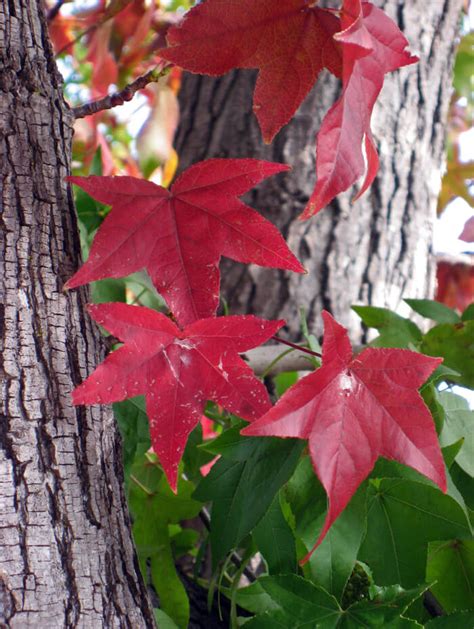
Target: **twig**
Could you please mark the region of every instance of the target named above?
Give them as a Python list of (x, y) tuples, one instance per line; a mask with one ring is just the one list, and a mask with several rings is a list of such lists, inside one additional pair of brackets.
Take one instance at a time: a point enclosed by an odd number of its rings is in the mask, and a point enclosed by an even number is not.
[(160, 78), (164, 76), (169, 72), (170, 66), (166, 65), (160, 69), (156, 68), (139, 77), (120, 91), (102, 98), (76, 107), (72, 109), (74, 115), (76, 119), (83, 118), (94, 114), (100, 111), (107, 110), (117, 106), (121, 106), (126, 102), (131, 100), (137, 91), (142, 89), (152, 82), (157, 82)]
[(48, 11), (47, 16), (47, 21), (50, 22), (54, 20), (54, 19), (58, 14), (61, 8), (65, 2), (65, 0), (57, 0), (54, 6)]
[[(208, 531), (210, 531), (211, 522), (211, 518), (209, 512), (204, 506), (199, 513), (199, 517)], [(230, 556), (231, 561), (238, 568), (242, 568), (242, 558), (234, 550)], [(257, 579), (253, 572), (247, 567), (243, 568), (243, 573), (251, 583), (255, 582)]]
[(271, 338), (279, 343), (286, 345), (294, 349), (310, 355), (316, 357), (321, 358), (322, 354), (311, 350), (299, 345), (293, 343), (275, 335), (271, 337)]

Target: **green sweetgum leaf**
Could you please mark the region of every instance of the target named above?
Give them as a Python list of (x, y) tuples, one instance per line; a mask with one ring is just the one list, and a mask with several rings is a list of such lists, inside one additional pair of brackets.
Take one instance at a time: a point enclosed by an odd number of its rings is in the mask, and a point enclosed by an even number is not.
[(286, 439), (287, 440), (242, 437), (237, 434), (241, 426), (236, 426), (214, 441), (207, 451), (221, 454), (221, 458), (213, 466), (208, 476), (201, 481), (194, 494), (195, 499), (205, 502), (212, 501), (212, 519), (210, 538), (214, 566), (248, 534), (252, 531), (266, 513), (279, 489), (289, 478), (293, 472), (304, 446), (300, 440)]
[(443, 428), (440, 437), (440, 442), (442, 446), (447, 446), (452, 444), (460, 439), (464, 439), (463, 445), (460, 451), (456, 457), (456, 461), (463, 470), (472, 477), (474, 477), (474, 411), (470, 410), (469, 404), (465, 398), (450, 392), (443, 392), (439, 394), (439, 401), (443, 407), (445, 418)]
[(367, 534), (362, 545), (359, 558), (371, 567), (376, 582), (385, 585), (398, 583), (405, 587), (412, 587), (424, 581), (428, 542), (446, 539), (469, 537), (471, 533), (470, 523), (465, 512), (455, 499), (424, 483), (401, 479), (384, 479), (370, 481), (368, 496)]
[(428, 582), (436, 582), (431, 588), (434, 595), (445, 610), (449, 612), (466, 609), (474, 608), (474, 542), (471, 538), (464, 540), (451, 540), (444, 542), (433, 542), (429, 544), (426, 578)]
[(156, 622), (159, 629), (178, 629), (177, 625), (174, 622), (167, 614), (160, 609), (155, 609), (154, 612)]
[(253, 538), (258, 548), (265, 560), (270, 574), (284, 574), (296, 572), (297, 568), (297, 561), (294, 534), (284, 516), (280, 502), (280, 497), (276, 495), (267, 512), (257, 525), (253, 531)]
[(422, 316), (430, 319), (439, 323), (457, 323), (461, 320), (456, 311), (441, 303), (436, 301), (425, 299), (405, 299), (404, 301), (416, 312)]
[(425, 628), (428, 629), (472, 629), (474, 626), (474, 611), (465, 611), (436, 618), (426, 623)]
[(345, 622), (340, 623), (339, 627), (345, 627), (353, 629), (360, 627), (395, 627), (400, 628), (413, 626), (406, 622), (413, 622), (400, 617), (407, 609), (410, 605), (420, 597), (427, 588), (424, 586), (405, 591), (398, 585), (386, 587), (374, 587), (370, 600), (363, 601), (356, 603), (348, 608)]
[(463, 321), (467, 321), (474, 320), (474, 302), (473, 302), (466, 308), (462, 314), (462, 317), (461, 317)]
[(449, 379), (463, 386), (474, 388), (474, 321), (471, 320), (455, 324), (440, 324), (431, 329), (423, 338), (420, 349), (423, 353), (431, 356), (442, 357), (444, 360), (444, 365), (459, 373), (459, 375), (451, 375)]
[(416, 324), (409, 320), (387, 309), (368, 306), (352, 306), (352, 308), (360, 317), (365, 325), (370, 328), (374, 328), (378, 330), (379, 336), (370, 344), (375, 347), (398, 348), (407, 348), (418, 345), (422, 338), (422, 334)]
[(149, 432), (149, 425), (145, 409), (145, 404), (143, 396), (140, 396), (116, 403), (113, 406), (114, 415), (119, 427), (122, 438), (123, 456), (125, 475), (127, 482), (129, 478), (131, 466), (133, 465), (135, 458), (144, 455), (147, 450), (149, 450), (151, 444)]
[(462, 438), (450, 445), (442, 448), (443, 457), (447, 468), (450, 469), (455, 460), (458, 455), (464, 444), (464, 438)]
[(455, 485), (462, 495), (467, 506), (470, 510), (474, 510), (474, 484), (471, 477), (467, 474), (464, 471), (455, 461), (450, 468), (450, 474)]
[[(242, 607), (257, 614), (254, 618), (245, 623), (246, 627), (258, 629), (281, 627), (296, 629), (302, 627), (316, 627), (322, 629), (354, 629), (364, 627), (389, 627), (392, 621), (397, 621), (406, 608), (423, 593), (424, 588), (419, 588), (404, 592), (398, 585), (387, 588), (378, 588), (372, 599), (356, 603), (345, 610), (341, 609), (334, 598), (322, 588), (296, 575), (263, 577), (249, 587), (241, 590), (237, 594), (237, 603)], [(400, 628), (408, 625), (396, 624)]]
[(259, 578), (257, 582), (248, 587), (238, 591), (236, 599), (238, 605), (258, 615), (255, 618), (246, 623), (246, 627), (257, 628), (315, 626), (325, 628), (336, 627), (339, 615), (341, 611), (336, 599), (323, 589), (296, 575), (279, 576)]
[[(366, 497), (367, 487), (365, 482), (354, 496), (346, 508), (332, 526), (326, 537), (313, 554), (305, 568), (305, 576), (324, 588), (339, 600), (342, 596), (346, 584), (354, 567), (359, 549), (366, 531)], [(324, 524), (327, 508), (327, 497), (322, 486), (314, 473), (309, 456), (305, 456), (300, 462), (294, 474), (284, 490), (295, 519), (295, 533), (302, 542), (305, 549), (303, 556), (313, 547), (315, 538)]]
[(91, 297), (93, 303), (120, 302), (125, 302), (126, 298), (125, 281), (121, 279), (106, 279), (91, 283)]

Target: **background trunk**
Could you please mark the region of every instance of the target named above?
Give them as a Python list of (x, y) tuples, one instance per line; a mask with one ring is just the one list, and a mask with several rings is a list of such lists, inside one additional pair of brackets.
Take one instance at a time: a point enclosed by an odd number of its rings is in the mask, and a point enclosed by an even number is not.
[(0, 3), (0, 168), (2, 172), (0, 239), (0, 588), (0, 626), (16, 628), (96, 627), (153, 627), (153, 617), (135, 560), (122, 484), (122, 462), (121, 449), (111, 411), (105, 407), (73, 408), (70, 396), (73, 387), (83, 380), (102, 359), (99, 343), (85, 310), (84, 292), (62, 293), (62, 285), (79, 265), (79, 244), (72, 198), (64, 179), (69, 169), (72, 118), (63, 99), (60, 78), (51, 52), (41, 0), (11, 0)]
[[(175, 142), (182, 170), (197, 161), (211, 157), (255, 157), (291, 164), (292, 173), (271, 178), (246, 198), (282, 230), (290, 246), (308, 270), (307, 276), (241, 265), (227, 260), (223, 262), (222, 294), (227, 299), (232, 313), (251, 313), (270, 318), (286, 318), (292, 335), (297, 337), (299, 329), (298, 306), (305, 306), (311, 326), (320, 331), (320, 310), (326, 308), (350, 329), (354, 341), (361, 341), (362, 331), (358, 318), (349, 308), (356, 303), (398, 308), (403, 297), (425, 297), (433, 295), (435, 265), (431, 250), (432, 230), (444, 159), (445, 122), (451, 91), (451, 73), (463, 0), (375, 0), (399, 25), (409, 40), (413, 51), (421, 57), (420, 63), (388, 76), (373, 118), (373, 129), (381, 160), (380, 172), (370, 191), (352, 207), (350, 201), (353, 192), (339, 196), (330, 206), (309, 221), (294, 221), (307, 203), (315, 182), (315, 137), (325, 113), (338, 96), (339, 83), (327, 73), (322, 74), (316, 87), (304, 102), (296, 116), (278, 135), (271, 146), (264, 145), (251, 107), (255, 72), (237, 71), (218, 79), (186, 75), (180, 92), (181, 120)], [(326, 1), (325, 6), (338, 7), (339, 1)]]

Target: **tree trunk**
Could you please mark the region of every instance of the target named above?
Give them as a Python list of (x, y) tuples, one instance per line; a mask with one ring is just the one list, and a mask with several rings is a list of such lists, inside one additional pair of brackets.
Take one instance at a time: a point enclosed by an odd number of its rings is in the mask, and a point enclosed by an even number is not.
[[(295, 221), (307, 202), (315, 183), (315, 137), (325, 113), (338, 96), (339, 83), (326, 72), (321, 75), (319, 81), (294, 118), (278, 135), (271, 146), (265, 146), (252, 111), (252, 95), (256, 73), (248, 71), (236, 71), (218, 79), (186, 75), (180, 92), (181, 120), (175, 142), (182, 169), (199, 160), (211, 157), (253, 157), (288, 163), (294, 168), (291, 173), (273, 178), (248, 195), (247, 200), (278, 226), (308, 271), (305, 275), (246, 266), (228, 261), (223, 262), (222, 291), (233, 313), (251, 313), (270, 318), (285, 318), (294, 337), (299, 331), (299, 306), (305, 306), (310, 325), (320, 333), (320, 311), (324, 308), (333, 312), (342, 323), (349, 327), (354, 341), (364, 340), (358, 317), (349, 308), (357, 303), (400, 309), (402, 297), (430, 297), (434, 290), (435, 263), (431, 252), (432, 230), (444, 159), (445, 124), (451, 91), (451, 75), (462, 0), (378, 0), (373, 3), (382, 8), (398, 23), (410, 42), (412, 51), (420, 54), (420, 63), (387, 76), (373, 119), (373, 129), (380, 156), (380, 171), (370, 191), (353, 206), (350, 202), (353, 192), (341, 195), (327, 208), (309, 221)], [(340, 2), (331, 0), (325, 6), (340, 7)]]
[(100, 627), (154, 627), (153, 615), (136, 561), (122, 485), (121, 447), (110, 408), (73, 408), (70, 397), (72, 389), (86, 377), (104, 356), (85, 309), (85, 292), (62, 293), (62, 285), (79, 265), (79, 243), (72, 197), (64, 179), (69, 170), (72, 129), (72, 117), (62, 97), (62, 87), (48, 38), (41, 0), (8, 0), (0, 3), (0, 167), (2, 172), (0, 250), (0, 336), (2, 359), (0, 363), (0, 626), (13, 628)]

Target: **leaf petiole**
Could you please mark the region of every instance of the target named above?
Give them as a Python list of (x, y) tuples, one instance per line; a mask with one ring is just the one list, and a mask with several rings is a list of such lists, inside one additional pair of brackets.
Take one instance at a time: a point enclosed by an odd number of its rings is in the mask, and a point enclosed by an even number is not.
[(323, 354), (311, 350), (302, 346), (298, 345), (274, 335), (271, 338), (276, 341), (285, 345), (292, 348), (315, 357), (321, 358)]

